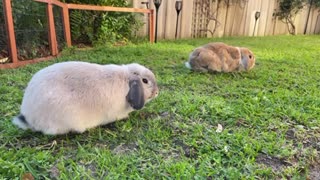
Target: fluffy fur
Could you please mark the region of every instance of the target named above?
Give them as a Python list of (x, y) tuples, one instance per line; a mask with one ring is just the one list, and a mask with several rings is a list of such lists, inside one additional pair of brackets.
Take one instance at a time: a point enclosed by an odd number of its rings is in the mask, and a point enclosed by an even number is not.
[(20, 115), (13, 119), (13, 123), (23, 129), (31, 129), (34, 131), (40, 131), (46, 134), (63, 134), (72, 131), (81, 133), (90, 128), (109, 123), (128, 117), (128, 114), (136, 109), (140, 109), (149, 101), (158, 95), (158, 88), (154, 74), (147, 68), (139, 64), (117, 65), (101, 65), (83, 62), (65, 62), (52, 65), (41, 70), (34, 75), (26, 88), (21, 107)]
[(255, 64), (255, 58), (252, 52), (248, 48), (240, 47), (235, 47), (227, 45), (223, 43), (210, 43), (203, 46), (197, 48), (192, 52), (191, 52), (189, 57), (189, 61), (185, 63), (186, 67), (195, 71), (208, 72), (230, 72), (243, 71), (247, 71), (253, 68)]

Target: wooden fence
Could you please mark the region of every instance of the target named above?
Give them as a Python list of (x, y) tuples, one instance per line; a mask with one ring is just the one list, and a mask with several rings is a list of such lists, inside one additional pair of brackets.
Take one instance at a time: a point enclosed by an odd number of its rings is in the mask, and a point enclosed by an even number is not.
[(70, 20), (69, 22), (69, 10), (72, 9), (83, 10), (106, 11), (128, 12), (137, 13), (146, 13), (148, 16), (150, 26), (149, 31), (149, 38), (150, 42), (154, 42), (154, 34), (150, 32), (154, 31), (153, 26), (154, 28), (154, 16), (153, 9), (126, 8), (122, 7), (100, 6), (89, 5), (69, 4), (63, 3), (57, 0), (34, 0), (34, 1), (47, 4), (47, 12), (49, 36), (49, 43), (51, 54), (52, 56), (30, 60), (26, 60), (20, 61), (17, 55), (17, 49), (15, 36), (14, 23), (13, 19), (12, 12), (11, 0), (3, 0), (3, 5), (5, 17), (5, 21), (7, 32), (8, 45), (9, 55), (11, 62), (3, 64), (0, 64), (0, 69), (9, 68), (13, 68), (36, 62), (47, 60), (51, 58), (58, 55), (58, 50), (57, 39), (53, 14), (53, 6), (57, 6), (62, 8), (63, 16), (63, 20), (64, 34), (67, 46), (70, 47), (71, 45)]
[[(285, 34), (289, 34), (286, 24), (280, 20), (275, 16), (275, 12), (278, 8), (277, 0), (217, 0), (214, 2), (211, 0), (183, 0), (183, 6), (180, 14), (178, 27), (179, 29), (178, 38), (204, 37), (241, 36), (264, 36)], [(175, 0), (163, 0), (159, 10), (158, 37), (160, 39), (171, 39), (175, 38), (176, 19)], [(319, 9), (312, 8), (309, 17), (308, 14), (309, 7), (305, 7), (295, 18), (296, 34), (303, 34), (306, 27), (306, 34), (320, 34), (320, 16)], [(132, 0), (133, 4), (133, 7), (146, 8), (144, 4), (140, 3), (146, 1), (150, 3), (150, 8), (154, 8), (153, 0)], [(255, 23), (255, 13), (260, 11), (260, 17)], [(147, 28), (146, 26), (140, 33), (145, 33)], [(307, 19), (309, 19), (307, 24)], [(254, 27), (256, 22), (256, 27)]]
[[(263, 36), (284, 34), (288, 34), (287, 26), (275, 16), (275, 12), (278, 7), (277, 0), (218, 0), (214, 1), (210, 0), (183, 0), (182, 10), (178, 19), (178, 38), (205, 37), (238, 36)], [(47, 14), (48, 22), (50, 51), (52, 56), (43, 58), (22, 61), (18, 60), (14, 26), (12, 14), (11, 0), (2, 0), (5, 14), (5, 23), (7, 30), (7, 35), (9, 50), (10, 63), (0, 64), (0, 69), (7, 68), (12, 68), (35, 62), (43, 61), (59, 54), (58, 49), (56, 33), (54, 28), (53, 5), (62, 8), (63, 18), (64, 36), (67, 46), (71, 46), (71, 40), (69, 14), (69, 9), (104, 11), (110, 11), (144, 13), (145, 26), (141, 28), (140, 33), (144, 35), (148, 34), (150, 42), (154, 42), (154, 30), (155, 26), (154, 19), (154, 0), (131, 0), (133, 8), (70, 4), (63, 3), (57, 0), (34, 0), (34, 1), (47, 4)], [(176, 23), (177, 16), (175, 8), (176, 1), (172, 0), (163, 0), (159, 10), (158, 31), (158, 39), (175, 39)], [(295, 18), (296, 34), (316, 34), (320, 33), (320, 14), (318, 9), (311, 9), (310, 16), (308, 12), (309, 8), (305, 7)], [(255, 15), (258, 11), (261, 15), (256, 22)], [(146, 7), (145, 2), (149, 2), (149, 8)]]

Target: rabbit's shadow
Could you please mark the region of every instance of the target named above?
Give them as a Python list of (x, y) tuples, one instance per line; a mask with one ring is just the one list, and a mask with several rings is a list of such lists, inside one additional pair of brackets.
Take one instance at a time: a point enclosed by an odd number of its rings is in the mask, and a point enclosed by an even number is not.
[[(101, 139), (100, 140), (98, 136), (99, 130), (96, 129), (113, 131), (117, 130), (116, 123), (111, 123), (105, 125), (99, 126), (93, 129), (88, 130), (82, 133), (74, 132), (70, 132), (66, 134), (56, 135), (48, 135), (44, 134), (41, 132), (37, 131), (25, 130), (14, 136), (10, 142), (5, 145), (7, 147), (16, 149), (27, 148), (50, 149), (57, 145), (62, 144), (65, 146), (77, 146), (82, 144), (91, 143), (100, 143)], [(88, 137), (90, 137), (90, 142), (88, 141)]]

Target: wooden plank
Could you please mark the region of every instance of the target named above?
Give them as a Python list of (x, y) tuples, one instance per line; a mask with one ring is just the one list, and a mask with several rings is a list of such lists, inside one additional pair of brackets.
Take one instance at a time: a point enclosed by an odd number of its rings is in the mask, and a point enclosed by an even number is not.
[(153, 43), (155, 39), (154, 38), (154, 27), (155, 23), (153, 22), (155, 22), (154, 17), (154, 10), (152, 9), (150, 9), (149, 18), (149, 39), (150, 43)]
[(313, 8), (311, 12), (309, 21), (310, 27), (309, 25), (310, 29), (308, 29), (307, 34), (313, 34), (316, 28), (317, 18), (319, 14), (319, 10), (315, 8)]
[(160, 39), (164, 39), (165, 37), (166, 20), (166, 14), (167, 8), (166, 10), (167, 2), (167, 1), (162, 0), (162, 2), (159, 8), (158, 13), (158, 29), (157, 31), (158, 35), (157, 39), (159, 40)]
[(251, 20), (253, 8), (254, 8), (253, 5), (254, 7), (253, 3), (255, 3), (255, 0), (248, 0), (248, 3), (246, 11), (245, 19), (246, 19), (245, 23), (244, 34), (242, 35), (247, 36), (252, 36), (252, 31), (250, 34), (250, 28), (252, 23), (250, 22), (253, 20)]
[(11, 0), (3, 0), (3, 6), (5, 14), (5, 19), (8, 39), (9, 47), (9, 51), (11, 59), (13, 63), (17, 63), (18, 62), (17, 51), (15, 35), (13, 19), (12, 14)]
[(71, 47), (72, 44), (71, 37), (70, 23), (69, 16), (69, 10), (67, 6), (66, 5), (62, 7), (63, 9), (63, 20), (64, 30), (64, 34), (67, 45), (67, 47)]
[[(254, 34), (254, 36), (256, 36), (258, 31), (260, 18), (257, 22), (255, 20), (255, 13), (258, 11), (260, 11), (261, 4), (261, 0), (249, 0), (249, 2), (247, 14), (247, 25), (246, 23), (247, 28), (245, 32), (245, 35), (248, 36), (253, 36), (253, 32)], [(255, 23), (256, 23), (256, 27), (255, 28)]]
[(232, 25), (231, 34), (233, 36), (239, 36), (243, 35), (244, 31), (245, 20), (246, 14), (247, 3), (245, 2), (238, 2), (237, 5), (235, 12), (235, 16), (234, 16)]
[(233, 26), (235, 22), (234, 20), (236, 16), (236, 8), (237, 10), (236, 6), (238, 6), (230, 2), (231, 4), (226, 7), (227, 8), (226, 17), (224, 24), (225, 24), (224, 32), (224, 36), (231, 36), (232, 34), (232, 26)]
[[(174, 39), (175, 37), (175, 35), (177, 15), (176, 11), (175, 6), (176, 1), (168, 1), (166, 5), (166, 11), (165, 22), (164, 37), (166, 39)], [(179, 23), (181, 20), (181, 11), (179, 16)], [(178, 31), (180, 25), (178, 23)], [(177, 34), (178, 36), (176, 37), (179, 37), (179, 33)]]
[[(180, 33), (178, 32), (180, 34), (180, 38), (184, 38), (191, 37), (192, 27), (192, 13), (189, 11), (192, 11), (194, 3), (192, 2), (194, 1), (185, 1), (187, 0), (183, 1), (183, 5), (182, 9), (180, 13), (181, 18), (180, 25)], [(173, 17), (172, 19), (174, 19)]]
[(74, 4), (67, 4), (67, 7), (70, 9), (86, 10), (103, 11), (110, 11), (123, 12), (127, 12), (146, 13), (150, 13), (150, 9), (146, 9), (130, 8), (119, 7), (105, 6), (88, 5)]
[(215, 36), (221, 37), (224, 36), (225, 22), (227, 10), (227, 8), (226, 4), (222, 1), (217, 1), (219, 2), (218, 7), (219, 5), (218, 13), (217, 11), (218, 15), (217, 18), (220, 23), (220, 25), (217, 29), (215, 33)]
[(53, 4), (57, 6), (62, 7), (62, 8), (66, 6), (66, 4), (57, 0), (32, 0), (34, 1), (44, 3), (48, 3), (46, 4), (50, 3), (48, 4)]
[[(198, 18), (197, 13), (198, 15), (197, 8), (197, 3), (196, 5), (197, 0), (194, 0), (193, 5), (194, 3), (194, 6), (192, 10), (194, 10), (191, 12), (193, 12), (191, 16), (192, 18), (192, 30), (191, 37), (196, 37), (197, 35), (197, 27), (196, 29), (197, 25), (197, 16)], [(184, 16), (182, 13), (182, 20)]]
[[(259, 25), (257, 29), (256, 29), (258, 37), (259, 36), (264, 36), (265, 34), (265, 30), (267, 27), (267, 23), (269, 8), (270, 3), (271, 5), (271, 1), (261, 1), (260, 12), (260, 17), (258, 21)], [(272, 17), (272, 14), (271, 15)]]
[(200, 32), (199, 30), (199, 34), (200, 36), (198, 37), (205, 37), (205, 36), (207, 32), (202, 30), (207, 29), (205, 28), (204, 27), (206, 15), (206, 7), (204, 5), (204, 1), (197, 1), (199, 2), (198, 6), (200, 10), (199, 13), (199, 21), (198, 26), (200, 31), (201, 30)]
[(315, 29), (314, 30), (314, 34), (320, 34), (320, 15), (319, 13), (316, 19)]
[[(210, 5), (210, 16), (212, 16), (216, 17), (217, 13), (216, 14), (217, 7), (217, 3), (216, 1), (212, 2), (211, 0)], [(212, 20), (210, 20), (208, 24), (207, 29), (213, 31), (214, 28), (216, 24), (216, 22)], [(213, 37), (213, 33), (212, 35), (208, 30), (207, 35), (208, 38)]]
[(275, 18), (274, 14), (275, 12), (276, 0), (270, 0), (268, 7), (268, 9), (266, 13), (265, 14), (267, 17), (266, 22), (266, 26), (264, 31), (264, 35), (266, 36), (273, 35), (273, 31), (275, 23)]
[(17, 61), (19, 62), (13, 63), (0, 64), (0, 69), (6, 69), (15, 68), (23, 66), (30, 64), (37, 63), (39, 62), (51, 60), (55, 58), (54, 56), (49, 56), (47, 57), (39, 58), (31, 60)]
[(299, 34), (303, 34), (305, 29), (306, 23), (306, 21), (308, 17), (308, 12), (309, 6), (307, 6), (304, 8), (296, 15), (294, 23), (295, 23), (296, 27), (296, 33)]
[(54, 20), (53, 11), (53, 7), (51, 3), (50, 2), (52, 0), (48, 0), (49, 2), (47, 5), (47, 11), (48, 21), (49, 37), (49, 41), (51, 53), (54, 56), (58, 54), (57, 42), (56, 35)]
[(275, 23), (275, 28), (274, 35), (282, 35), (289, 34), (288, 27), (287, 29), (287, 24), (277, 18), (276, 25)]

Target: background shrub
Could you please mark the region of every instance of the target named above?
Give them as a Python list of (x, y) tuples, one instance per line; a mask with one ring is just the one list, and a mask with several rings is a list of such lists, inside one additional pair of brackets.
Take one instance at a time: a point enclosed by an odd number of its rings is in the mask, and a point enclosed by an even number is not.
[[(132, 39), (136, 36), (134, 32), (135, 32), (142, 26), (142, 22), (139, 19), (139, 15), (134, 13), (116, 12), (87, 11), (79, 10), (70, 10), (70, 19), (72, 38), (74, 43), (95, 44), (95, 43), (102, 44), (107, 42), (126, 41)], [(125, 0), (97, 0), (93, 1), (85, 0), (63, 0), (67, 3), (86, 4), (101, 5), (107, 6), (124, 7), (128, 7), (131, 5)]]

